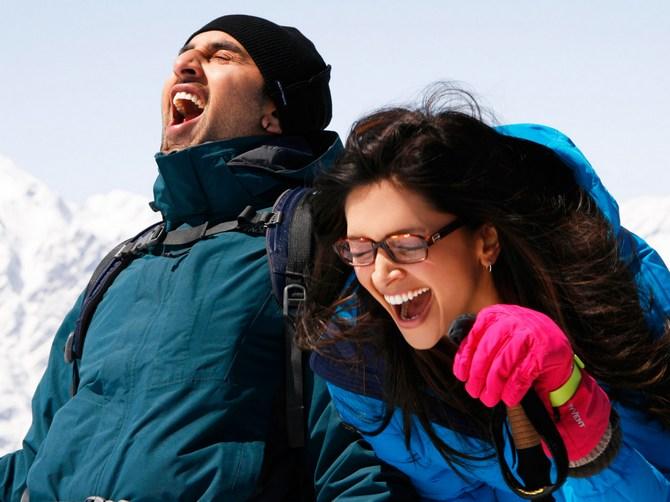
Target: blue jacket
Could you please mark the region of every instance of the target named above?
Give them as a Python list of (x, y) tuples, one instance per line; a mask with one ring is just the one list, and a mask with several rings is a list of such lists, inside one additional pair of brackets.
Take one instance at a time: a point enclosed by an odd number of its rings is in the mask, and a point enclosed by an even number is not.
[[(68, 315), (55, 337), (46, 371), (33, 398), (33, 422), (20, 451), (0, 458), (0, 501), (18, 501), (27, 485), (32, 501), (83, 501), (88, 495), (134, 502), (164, 500), (242, 500), (269, 494), (258, 491), (260, 480), (277, 476), (294, 459), (283, 438), (274, 430), (277, 414), (273, 402), (279, 397), (285, 362), (282, 315), (271, 290), (264, 238), (232, 231), (202, 240), (190, 246), (172, 247), (135, 259), (113, 282), (98, 307), (89, 328), (79, 369), (81, 381), (76, 396), (70, 398), (71, 367), (63, 361), (64, 344), (81, 310), (81, 297)], [(342, 148), (335, 133), (323, 133), (313, 146), (303, 141), (255, 137), (208, 143), (156, 158), (160, 174), (154, 187), (156, 207), (170, 228), (235, 219), (246, 205), (266, 209), (285, 188), (310, 181), (317, 170), (327, 167)], [(363, 496), (368, 500), (391, 500), (391, 485), (403, 489), (402, 477), (382, 469), (372, 452), (341, 426), (321, 379), (306, 374), (307, 437), (303, 467), (318, 500)], [(294, 471), (285, 470), (284, 485), (296, 481)], [(398, 497), (411, 497), (412, 486), (408, 483)], [(264, 466), (264, 458), (275, 460)]]
[[(380, 458), (409, 475), (423, 500), (474, 501), (503, 501), (520, 500), (505, 484), (496, 459), (468, 463), (466, 468), (457, 472), (448, 465), (414, 417), (409, 450), (405, 446), (401, 411), (396, 409), (388, 426), (380, 434), (371, 434), (378, 430), (386, 410), (382, 397), (379, 372), (383, 371), (381, 363), (366, 361), (365, 381), (359, 381), (348, 373), (346, 368), (325, 357), (313, 355), (311, 362), (315, 371), (326, 379), (335, 405), (343, 420), (358, 430), (373, 447)], [(611, 501), (670, 500), (670, 431), (662, 427), (658, 422), (635, 410), (617, 405), (623, 433), (623, 444), (616, 458), (608, 468), (589, 478), (569, 478), (560, 490), (554, 494), (556, 501)], [(589, 192), (611, 224), (622, 245), (622, 259), (630, 261), (640, 293), (641, 300), (649, 326), (655, 334), (661, 332), (663, 320), (670, 317), (670, 273), (657, 253), (641, 239), (621, 227), (616, 203), (603, 186), (589, 163), (568, 137), (553, 129), (538, 125), (522, 124), (497, 128), (501, 133), (530, 140), (551, 147), (573, 171), (579, 184)], [(434, 423), (435, 430), (444, 442), (463, 452), (472, 454), (493, 453), (488, 443), (467, 433), (467, 418), (460, 420), (463, 425), (459, 432)], [(349, 357), (352, 347), (343, 342), (338, 344), (339, 357)], [(513, 465), (509, 446), (506, 451), (508, 464)]]

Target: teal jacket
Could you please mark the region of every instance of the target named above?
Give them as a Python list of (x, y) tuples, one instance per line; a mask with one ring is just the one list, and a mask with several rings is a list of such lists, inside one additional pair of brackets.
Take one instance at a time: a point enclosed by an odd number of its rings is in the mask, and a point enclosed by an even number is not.
[[(274, 468), (284, 468), (292, 454), (273, 430), (277, 418), (273, 404), (279, 395), (284, 369), (283, 327), (280, 309), (271, 291), (264, 238), (233, 231), (202, 240), (189, 247), (167, 249), (135, 259), (113, 282), (92, 318), (79, 368), (81, 381), (76, 396), (70, 397), (71, 367), (63, 360), (64, 344), (79, 315), (82, 297), (76, 303), (57, 332), (46, 371), (33, 398), (33, 421), (21, 450), (0, 459), (0, 501), (18, 501), (27, 486), (31, 501), (82, 501), (89, 496), (137, 501), (266, 500), (272, 495), (259, 490), (260, 480), (278, 476), (262, 462), (272, 454)], [(309, 182), (317, 170), (327, 167), (342, 148), (336, 134), (325, 132), (310, 145), (304, 141), (255, 137), (210, 143), (156, 157), (160, 173), (154, 188), (154, 207), (161, 212), (168, 228), (234, 219), (247, 204), (260, 209), (270, 206), (279, 193), (290, 186)], [(322, 381), (307, 373), (308, 435), (304, 468), (319, 501), (360, 496), (369, 501), (412, 497), (400, 474), (385, 470), (360, 440), (341, 426)]]

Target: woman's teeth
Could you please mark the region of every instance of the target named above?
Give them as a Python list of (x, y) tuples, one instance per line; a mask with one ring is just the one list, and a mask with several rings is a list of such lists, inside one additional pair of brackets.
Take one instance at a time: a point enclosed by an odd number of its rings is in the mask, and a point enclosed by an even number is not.
[(384, 295), (385, 300), (392, 305), (400, 305), (409, 301), (429, 291), (429, 288), (421, 288), (416, 290), (396, 295)]

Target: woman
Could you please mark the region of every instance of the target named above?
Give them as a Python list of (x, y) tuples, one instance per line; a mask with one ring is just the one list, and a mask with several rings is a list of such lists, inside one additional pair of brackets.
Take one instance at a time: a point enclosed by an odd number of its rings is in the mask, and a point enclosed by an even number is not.
[[(308, 304), (299, 333), (303, 346), (314, 350), (312, 368), (327, 379), (338, 412), (372, 444), (380, 458), (406, 472), (426, 500), (518, 500), (501, 476), (491, 431), (495, 407), (516, 405), (532, 389), (552, 417), (567, 451), (571, 477), (553, 496), (560, 500), (670, 500), (670, 462), (666, 453), (670, 443), (670, 323), (670, 275), (658, 256), (645, 243), (619, 226), (617, 207), (577, 148), (560, 132), (541, 126), (525, 125), (491, 128), (485, 124), (472, 100), (466, 110), (439, 108), (433, 101), (418, 109), (392, 108), (367, 116), (353, 126), (342, 162), (320, 179), (313, 207), (319, 252)], [(476, 321), (460, 346), (447, 338), (450, 327), (462, 314), (476, 314)], [(509, 464), (515, 463), (508, 446), (503, 453)]]

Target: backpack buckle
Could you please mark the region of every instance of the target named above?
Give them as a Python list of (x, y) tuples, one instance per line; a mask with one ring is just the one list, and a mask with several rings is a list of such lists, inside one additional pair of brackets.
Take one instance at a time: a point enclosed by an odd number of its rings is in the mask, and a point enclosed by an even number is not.
[(284, 317), (293, 316), (298, 308), (305, 302), (307, 295), (305, 286), (301, 284), (287, 284), (283, 291), (283, 313)]
[(271, 211), (273, 212), (266, 213), (264, 213), (268, 215), (265, 222), (264, 223), (265, 228), (271, 227), (281, 223), (282, 219), (282, 212), (280, 211)]
[(142, 235), (136, 240), (125, 245), (117, 252), (116, 256), (119, 257), (125, 255), (131, 254), (135, 256), (138, 256), (142, 254), (151, 247), (162, 242), (166, 235), (164, 224), (159, 224), (148, 232)]
[(264, 211), (258, 212), (251, 206), (246, 206), (244, 210), (238, 215), (237, 219), (238, 227), (244, 231), (255, 233), (262, 233), (270, 226), (278, 224), (281, 220), (281, 212), (269, 211)]

